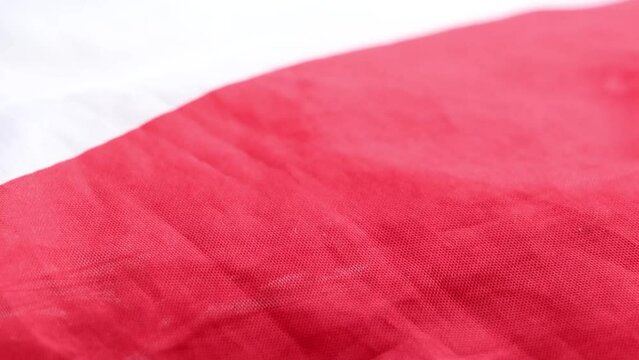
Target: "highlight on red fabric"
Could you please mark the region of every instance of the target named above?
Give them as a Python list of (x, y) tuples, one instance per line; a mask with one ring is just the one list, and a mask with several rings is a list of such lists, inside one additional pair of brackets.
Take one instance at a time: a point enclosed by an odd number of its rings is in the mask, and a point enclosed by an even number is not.
[(541, 12), (302, 64), (217, 90), (138, 129), (78, 157), (0, 186), (0, 354), (2, 359), (289, 359), (638, 359), (639, 344), (639, 2), (632, 2), (583, 11)]

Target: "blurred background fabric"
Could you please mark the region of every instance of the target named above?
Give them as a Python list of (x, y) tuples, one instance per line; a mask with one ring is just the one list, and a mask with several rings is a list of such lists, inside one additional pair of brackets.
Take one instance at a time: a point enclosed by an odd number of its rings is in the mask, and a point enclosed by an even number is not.
[(489, 20), (537, 9), (586, 7), (611, 2), (603, 0), (546, 0), (434, 1), (412, 0), (382, 1), (306, 1), (284, 0), (265, 1), (147, 0), (84, 1), (76, 0), (50, 1), (38, 0), (6, 1), (0, 2), (0, 168), (0, 183), (67, 159), (136, 127), (156, 116), (218, 87), (268, 71), (317, 57), (444, 30), (462, 25)]

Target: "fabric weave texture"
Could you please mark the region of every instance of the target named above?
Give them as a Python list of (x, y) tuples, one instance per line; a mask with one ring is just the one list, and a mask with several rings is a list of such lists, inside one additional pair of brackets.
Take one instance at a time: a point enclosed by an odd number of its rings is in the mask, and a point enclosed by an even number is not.
[(639, 2), (632, 1), (595, 9), (535, 13), (297, 65), (216, 90), (129, 133), (70, 160), (0, 186), (0, 358), (5, 359), (516, 359), (639, 359)]

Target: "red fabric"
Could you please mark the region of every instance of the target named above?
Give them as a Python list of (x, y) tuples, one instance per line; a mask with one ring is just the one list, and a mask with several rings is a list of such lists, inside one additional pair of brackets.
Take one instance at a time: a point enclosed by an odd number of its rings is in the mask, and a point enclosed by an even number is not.
[(299, 358), (362, 359), (638, 359), (639, 351), (639, 2), (631, 2), (593, 10), (536, 13), (296, 66), (215, 91), (124, 136), (71, 160), (0, 186), (0, 351), (2, 359), (55, 358), (94, 359), (266, 359)]

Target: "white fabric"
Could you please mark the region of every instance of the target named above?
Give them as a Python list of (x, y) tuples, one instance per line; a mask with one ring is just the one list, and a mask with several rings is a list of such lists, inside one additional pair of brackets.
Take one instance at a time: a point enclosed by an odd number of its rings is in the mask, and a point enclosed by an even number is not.
[(270, 70), (315, 57), (417, 35), (542, 7), (587, 6), (605, 2), (594, 0), (451, 0), (443, 1), (409, 0), (380, 1), (370, 0), (333, 0), (311, 1), (289, 0), (200, 0), (141, 0), (83, 1), (16, 0), (0, 3), (0, 183), (67, 159), (136, 127), (153, 117), (217, 87)]

